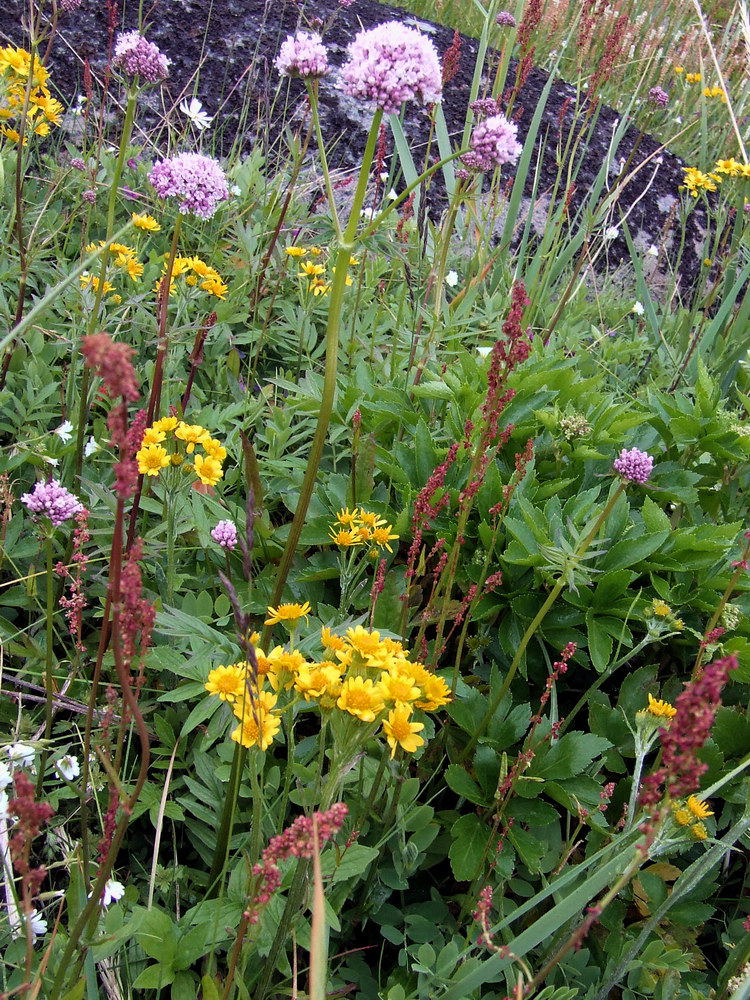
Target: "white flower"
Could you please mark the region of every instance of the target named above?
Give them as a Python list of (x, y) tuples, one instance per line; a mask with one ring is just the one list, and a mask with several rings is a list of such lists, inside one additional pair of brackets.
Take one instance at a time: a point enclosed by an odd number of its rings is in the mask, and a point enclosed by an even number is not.
[(83, 114), (85, 109), (84, 106), (87, 100), (87, 99), (84, 95), (78, 94), (76, 100), (76, 104), (69, 107), (68, 109), (68, 113), (74, 116), (79, 116)]
[(122, 898), (125, 892), (125, 886), (120, 882), (114, 879), (110, 878), (105, 884), (102, 894), (101, 902), (102, 906), (106, 907)]
[(0, 793), (0, 821), (6, 821), (9, 817), (8, 809), (9, 803), (9, 798), (6, 791), (3, 789)]
[(65, 420), (59, 427), (55, 429), (54, 433), (65, 443), (69, 442), (72, 438), (73, 425), (71, 421)]
[(376, 214), (376, 209), (373, 207), (366, 207), (361, 210), (360, 215), (368, 221), (372, 221)]
[(34, 747), (27, 743), (19, 742), (7, 747), (7, 755), (12, 764), (24, 767), (32, 768), (36, 753)]
[(486, 347), (478, 347), (477, 352), (481, 358), (487, 358), (494, 348), (485, 346)]
[(614, 240), (618, 238), (620, 234), (619, 227), (613, 226), (607, 228), (604, 233), (604, 240)]
[(633, 306), (631, 311), (637, 315), (642, 316), (645, 310), (643, 305), (640, 301), (636, 301)]
[(239, 197), (242, 193), (240, 186), (235, 184), (229, 190), (231, 195), (235, 197)]
[(659, 250), (657, 246), (652, 244), (649, 247), (647, 251), (646, 250), (646, 255), (656, 257), (659, 255)]
[(459, 277), (456, 271), (452, 270), (445, 275), (445, 284), (451, 288), (455, 287), (458, 283)]
[(84, 456), (87, 458), (94, 454), (100, 450), (100, 446), (96, 441), (94, 436), (92, 435), (87, 442), (84, 448)]
[(72, 781), (80, 775), (80, 764), (77, 758), (71, 754), (67, 754), (60, 758), (56, 763), (56, 767), (61, 776), (68, 781)]
[(32, 934), (35, 938), (44, 936), (47, 931), (47, 922), (38, 912), (36, 908), (32, 908), (30, 915), (30, 926)]
[(12, 783), (12, 776), (10, 768), (3, 762), (0, 762), (0, 790), (3, 790)]
[(385, 183), (388, 179), (390, 174), (386, 171), (380, 173), (379, 177), (381, 182)]
[(202, 110), (202, 103), (194, 97), (187, 101), (183, 101), (179, 106), (180, 110), (185, 114), (193, 125), (200, 131), (204, 131), (210, 127), (214, 116), (210, 116)]
[(387, 196), (389, 200), (395, 201), (398, 197), (398, 195), (396, 191), (392, 188), (388, 194)]
[(677, 124), (682, 124), (683, 120), (681, 116), (675, 116), (674, 121)]
[(58, 466), (59, 460), (46, 455), (41, 455), (42, 459), (45, 463), (54, 467)]

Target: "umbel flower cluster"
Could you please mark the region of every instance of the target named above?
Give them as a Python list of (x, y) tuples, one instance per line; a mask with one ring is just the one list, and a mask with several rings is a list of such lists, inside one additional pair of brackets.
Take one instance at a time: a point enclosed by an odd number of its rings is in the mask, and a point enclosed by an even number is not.
[(31, 85), (23, 144), (28, 144), (28, 133), (40, 136), (48, 136), (51, 126), (60, 126), (64, 109), (62, 104), (52, 97), (48, 86), (49, 72), (36, 57), (32, 63), (31, 53), (23, 49), (10, 46), (0, 49), (0, 132), (8, 141), (17, 143), (21, 138), (18, 126), (25, 105), (27, 84), (31, 76)]
[(130, 31), (119, 35), (116, 41), (112, 63), (115, 68), (120, 69), (127, 77), (139, 77), (144, 83), (155, 84), (165, 79), (169, 73), (169, 61), (155, 44), (147, 40), (137, 31)]
[[(208, 676), (206, 690), (229, 704), (239, 723), (230, 738), (246, 747), (258, 746), (265, 752), (280, 729), (282, 713), (296, 703), (302, 703), (325, 714), (334, 726), (345, 726), (337, 736), (342, 739), (352, 735), (351, 730), (363, 740), (376, 731), (386, 739), (393, 757), (399, 747), (407, 753), (414, 753), (425, 741), (419, 734), (425, 727), (418, 713), (435, 711), (452, 700), (445, 680), (411, 658), (400, 642), (358, 626), (339, 636), (324, 626), (320, 635), (325, 657), (318, 662), (309, 661), (299, 650), (276, 646), (268, 654), (256, 647), (257, 672), (245, 661), (213, 669)], [(270, 621), (288, 620), (292, 616), (298, 618), (309, 612), (309, 605), (286, 605), (272, 611)]]
[(148, 179), (155, 189), (158, 196), (162, 198), (175, 197), (179, 203), (180, 214), (193, 214), (204, 220), (210, 219), (215, 213), (220, 203), (230, 197), (225, 175), (218, 161), (197, 153), (185, 152), (156, 163), (148, 175)]
[(84, 509), (77, 497), (69, 491), (58, 481), (53, 479), (45, 483), (37, 482), (32, 492), (21, 495), (21, 501), (35, 517), (45, 516), (49, 518), (53, 527), (58, 527), (65, 521), (74, 517)]
[[(140, 448), (136, 454), (139, 474), (156, 478), (163, 469), (184, 464), (193, 469), (199, 481), (205, 486), (214, 486), (223, 476), (222, 464), (226, 457), (226, 450), (219, 441), (212, 439), (208, 430), (199, 425), (190, 425), (172, 416), (161, 418), (145, 430)], [(168, 451), (166, 445), (170, 444), (170, 438), (174, 438), (173, 451)], [(179, 444), (184, 445), (185, 453), (180, 450)], [(194, 452), (199, 445), (203, 452)], [(190, 461), (185, 462), (186, 455)]]

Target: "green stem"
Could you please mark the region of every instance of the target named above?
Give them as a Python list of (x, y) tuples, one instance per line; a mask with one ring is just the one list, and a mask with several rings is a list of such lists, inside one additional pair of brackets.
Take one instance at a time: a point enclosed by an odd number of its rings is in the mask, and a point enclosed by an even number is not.
[[(461, 762), (468, 756), (484, 733), (507, 692), (524, 655), (527, 646), (565, 586), (565, 574), (562, 574), (553, 587), (542, 606), (526, 630), (517, 649), (501, 688), (492, 700), (488, 709), (472, 737), (460, 757)], [(574, 551), (571, 562), (575, 565), (585, 553), (593, 542), (626, 486), (626, 482), (621, 482), (613, 493), (591, 529)]]
[(174, 583), (175, 561), (175, 492), (167, 487), (165, 501), (167, 508), (167, 590), (166, 596), (168, 605), (172, 606), (174, 603)]
[(257, 747), (254, 752), (250, 772), (250, 776), (253, 799), (250, 860), (253, 865), (260, 860), (260, 848), (262, 836), (262, 818), (264, 799), (260, 779), (263, 767), (264, 753)]
[(310, 80), (305, 81), (310, 101), (312, 114), (312, 118), (324, 180), (330, 213), (338, 241), (340, 241), (342, 232), (335, 201), (331, 179), (320, 122), (318, 95), (318, 87), (319, 83), (318, 79)]
[(49, 753), (49, 742), (52, 731), (54, 687), (53, 680), (53, 651), (55, 602), (54, 597), (53, 550), (53, 541), (50, 533), (46, 539), (45, 547), (46, 553), (46, 640), (45, 663), (45, 729), (44, 733), (45, 745), (42, 751), (38, 775), (36, 792), (38, 798), (41, 794), (47, 760)]
[(247, 751), (241, 744), (237, 743), (234, 754), (225, 804), (219, 827), (213, 861), (208, 880), (208, 888), (205, 899), (218, 897), (221, 882), (228, 856), (242, 771)]
[[(327, 325), (324, 382), (317, 425), (295, 513), (277, 573), (271, 604), (276, 607), (282, 597), (284, 588), (298, 544), (317, 477), (334, 401), (337, 374), (339, 334), (346, 278), (351, 253), (354, 247), (361, 209), (363, 205), (371, 166), (374, 156), (382, 112), (379, 108), (373, 117), (347, 226), (336, 255), (335, 273), (332, 281)], [(267, 627), (263, 637), (263, 645), (267, 645)]]

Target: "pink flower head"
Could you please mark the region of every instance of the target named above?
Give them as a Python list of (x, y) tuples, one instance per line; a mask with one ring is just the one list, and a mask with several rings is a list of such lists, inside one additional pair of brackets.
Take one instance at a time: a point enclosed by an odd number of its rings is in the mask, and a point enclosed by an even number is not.
[(329, 69), (326, 50), (319, 35), (301, 31), (287, 37), (282, 44), (277, 58), (274, 64), (279, 73), (290, 77), (311, 78), (319, 78), (328, 73)]
[(640, 484), (645, 484), (649, 478), (653, 469), (654, 462), (652, 457), (636, 448), (628, 450), (623, 448), (619, 457), (613, 463), (614, 470), (628, 481)]
[(238, 536), (237, 529), (233, 522), (229, 520), (220, 520), (211, 532), (211, 536), (216, 543), (222, 548), (230, 550), (234, 550), (238, 542)]
[(81, 4), (82, 0), (61, 0), (61, 6), (64, 12), (69, 13), (73, 12), (79, 8)]
[(137, 76), (147, 83), (155, 84), (166, 78), (169, 72), (169, 60), (154, 43), (148, 41), (137, 31), (129, 31), (118, 36), (115, 46), (112, 64), (116, 68), (120, 69), (128, 76), (133, 77)]
[(669, 102), (669, 97), (668, 93), (658, 86), (654, 86), (649, 90), (648, 95), (650, 101), (660, 107), (666, 107)]
[(516, 19), (513, 14), (507, 11), (500, 11), (496, 17), (496, 22), (498, 26), (516, 27)]
[(193, 214), (205, 220), (210, 219), (216, 211), (219, 203), (230, 196), (225, 175), (219, 163), (215, 160), (197, 153), (186, 152), (178, 154), (170, 159), (160, 161), (152, 168), (148, 178), (160, 197), (165, 198), (175, 196), (180, 203), (180, 214)]
[(84, 509), (79, 500), (56, 480), (51, 480), (46, 483), (37, 482), (32, 492), (21, 496), (21, 501), (34, 516), (48, 516), (54, 527), (75, 516)]
[(373, 104), (389, 114), (397, 113), (405, 100), (416, 100), (424, 104), (440, 102), (442, 93), (442, 72), (437, 52), (432, 42), (423, 34), (396, 21), (390, 21), (359, 33), (349, 48), (349, 60), (342, 69), (343, 88), (346, 94)]
[(518, 159), (523, 147), (517, 142), (517, 126), (501, 114), (495, 114), (476, 124), (470, 142), (471, 149), (462, 159), (465, 164), (479, 171), (486, 172), (508, 163), (513, 163)]

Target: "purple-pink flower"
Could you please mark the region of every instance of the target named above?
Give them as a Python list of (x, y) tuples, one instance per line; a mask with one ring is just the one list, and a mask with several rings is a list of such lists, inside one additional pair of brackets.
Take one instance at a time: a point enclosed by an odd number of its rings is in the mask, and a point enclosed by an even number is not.
[(311, 78), (318, 78), (324, 76), (329, 71), (329, 67), (326, 50), (319, 35), (300, 31), (288, 37), (282, 44), (277, 58), (274, 64), (279, 73), (290, 77)]
[(147, 83), (155, 84), (166, 78), (169, 73), (169, 60), (154, 43), (148, 41), (137, 31), (130, 31), (117, 36), (112, 63), (114, 67), (120, 69), (128, 76), (133, 77), (137, 76)]
[(496, 22), (498, 26), (516, 27), (516, 19), (513, 14), (507, 11), (500, 11), (496, 17)]
[(432, 42), (418, 31), (395, 21), (390, 21), (359, 33), (349, 48), (349, 60), (342, 69), (343, 90), (349, 95), (375, 105), (388, 114), (397, 113), (405, 100), (416, 100), (424, 104), (440, 102), (442, 93), (442, 72), (437, 52)]
[(228, 198), (229, 192), (225, 175), (219, 163), (215, 160), (197, 153), (186, 152), (158, 162), (149, 173), (149, 180), (161, 198), (176, 197), (180, 203), (180, 214), (194, 214), (203, 219), (210, 219), (214, 214), (220, 202)]
[(21, 501), (34, 516), (47, 516), (55, 528), (67, 520), (74, 517), (85, 508), (77, 497), (71, 493), (56, 480), (51, 480), (45, 483), (37, 482), (32, 492), (21, 495)]
[(613, 463), (614, 470), (626, 480), (639, 484), (645, 484), (649, 478), (653, 469), (654, 461), (651, 456), (636, 448), (631, 449), (622, 449), (620, 455)]
[(82, 0), (61, 0), (61, 6), (64, 12), (69, 13), (73, 12), (80, 7)]
[(483, 172), (489, 171), (508, 163), (514, 163), (518, 158), (523, 148), (517, 140), (517, 126), (501, 114), (495, 114), (478, 123), (473, 130), (470, 142), (470, 151), (462, 157), (463, 162), (470, 167)]
[(213, 539), (220, 547), (230, 550), (234, 550), (238, 542), (238, 533), (235, 524), (229, 520), (221, 520), (212, 530), (210, 534)]
[(669, 102), (669, 94), (659, 86), (654, 86), (649, 90), (648, 95), (650, 101), (660, 107), (666, 107)]

